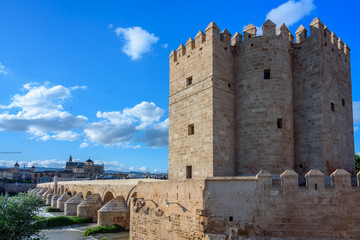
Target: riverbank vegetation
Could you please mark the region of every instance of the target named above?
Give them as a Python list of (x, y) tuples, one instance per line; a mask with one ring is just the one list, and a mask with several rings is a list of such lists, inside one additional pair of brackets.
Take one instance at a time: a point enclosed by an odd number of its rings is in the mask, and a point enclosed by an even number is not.
[(10, 197), (6, 194), (7, 195), (0, 195), (0, 240), (14, 240), (41, 239), (40, 232), (42, 228), (41, 223), (34, 218), (39, 210), (43, 203), (41, 198), (33, 195), (28, 195), (23, 193), (19, 193), (16, 197)]
[(98, 226), (91, 228), (85, 230), (83, 235), (86, 236), (93, 235), (91, 234), (104, 233), (115, 233), (120, 232), (125, 230), (126, 229), (122, 226), (115, 224), (116, 225), (108, 226)]
[(60, 209), (52, 207), (47, 207), (46, 210), (46, 212), (60, 212)]
[(70, 217), (64, 216), (58, 216), (54, 217), (50, 217), (48, 218), (40, 217), (35, 217), (35, 219), (37, 219), (43, 229), (48, 228), (58, 227), (63, 226), (67, 226), (75, 224), (90, 223), (92, 222), (92, 218), (80, 217), (74, 216)]

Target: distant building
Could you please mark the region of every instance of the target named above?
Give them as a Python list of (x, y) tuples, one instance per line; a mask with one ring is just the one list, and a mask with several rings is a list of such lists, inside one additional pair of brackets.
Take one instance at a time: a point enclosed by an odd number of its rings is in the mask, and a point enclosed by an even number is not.
[(13, 179), (13, 174), (11, 170), (7, 168), (1, 168), (0, 171), (0, 179)]
[(99, 165), (94, 163), (90, 158), (84, 162), (74, 162), (72, 161), (72, 157), (70, 154), (69, 160), (66, 164), (65, 170), (72, 170), (73, 176), (73, 177), (80, 178), (88, 178), (92, 180), (96, 178), (96, 176), (101, 175), (99, 174), (104, 174), (104, 164)]
[(40, 171), (36, 172), (36, 168), (34, 165), (30, 168), (21, 168), (17, 162), (14, 164), (14, 168), (0, 168), (0, 179), (3, 179), (19, 181), (30, 181), (34, 183), (38, 183), (51, 182), (55, 176), (63, 180), (83, 180), (81, 179), (90, 180), (94, 180), (97, 176), (104, 175), (104, 164), (99, 165), (94, 163), (90, 158), (84, 162), (73, 162), (71, 154), (69, 160), (66, 164), (65, 169), (53, 170)]

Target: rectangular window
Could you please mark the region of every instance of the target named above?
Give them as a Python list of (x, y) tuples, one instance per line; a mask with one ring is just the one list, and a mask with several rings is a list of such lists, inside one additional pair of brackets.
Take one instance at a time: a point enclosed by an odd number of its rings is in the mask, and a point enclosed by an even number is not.
[(277, 128), (282, 129), (283, 127), (283, 123), (281, 118), (280, 118), (278, 119), (277, 120)]
[(186, 166), (186, 177), (187, 179), (191, 179), (192, 177), (192, 166)]
[(186, 86), (188, 86), (192, 85), (192, 76), (191, 76), (187, 78), (186, 81)]
[(188, 127), (188, 135), (194, 135), (194, 124), (189, 124)]
[(270, 69), (265, 69), (264, 72), (264, 79), (270, 79)]
[(342, 99), (342, 106), (345, 107), (345, 99)]
[(331, 103), (331, 111), (335, 112), (335, 104), (333, 103)]

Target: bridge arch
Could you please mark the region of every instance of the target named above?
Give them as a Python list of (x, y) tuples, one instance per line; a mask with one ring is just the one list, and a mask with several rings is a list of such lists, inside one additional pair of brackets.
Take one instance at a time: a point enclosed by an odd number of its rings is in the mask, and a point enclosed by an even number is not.
[(113, 193), (109, 191), (107, 191), (103, 197), (102, 202), (103, 202), (103, 206), (104, 205), (114, 198), (115, 197)]
[(73, 191), (72, 196), (74, 196), (78, 193), (76, 191)]
[(86, 199), (93, 194), (90, 190), (88, 191), (87, 191), (84, 199)]
[(137, 185), (133, 187), (129, 192), (126, 199), (126, 204), (128, 207), (129, 210), (130, 208), (130, 204), (131, 198), (135, 197), (137, 196), (137, 192), (135, 192), (135, 187), (136, 189)]

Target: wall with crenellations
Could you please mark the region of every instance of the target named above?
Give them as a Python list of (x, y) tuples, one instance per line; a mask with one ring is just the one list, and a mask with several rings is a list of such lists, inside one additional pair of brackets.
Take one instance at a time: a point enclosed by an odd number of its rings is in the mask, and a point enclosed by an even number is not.
[(273, 180), (275, 176), (266, 171), (260, 171), (255, 177), (214, 177), (203, 180), (190, 180), (175, 183), (171, 182), (155, 183), (141, 183), (137, 189), (137, 196), (133, 201), (130, 212), (131, 218), (131, 239), (248, 239), (285, 238), (308, 239), (358, 239), (360, 218), (356, 211), (360, 206), (360, 186), (351, 186), (350, 173), (338, 168), (331, 176), (331, 183), (325, 183), (325, 175), (317, 170), (310, 170), (306, 175), (306, 186), (299, 186), (298, 181), (299, 175), (292, 170), (287, 170), (280, 175), (281, 184), (277, 185)]

